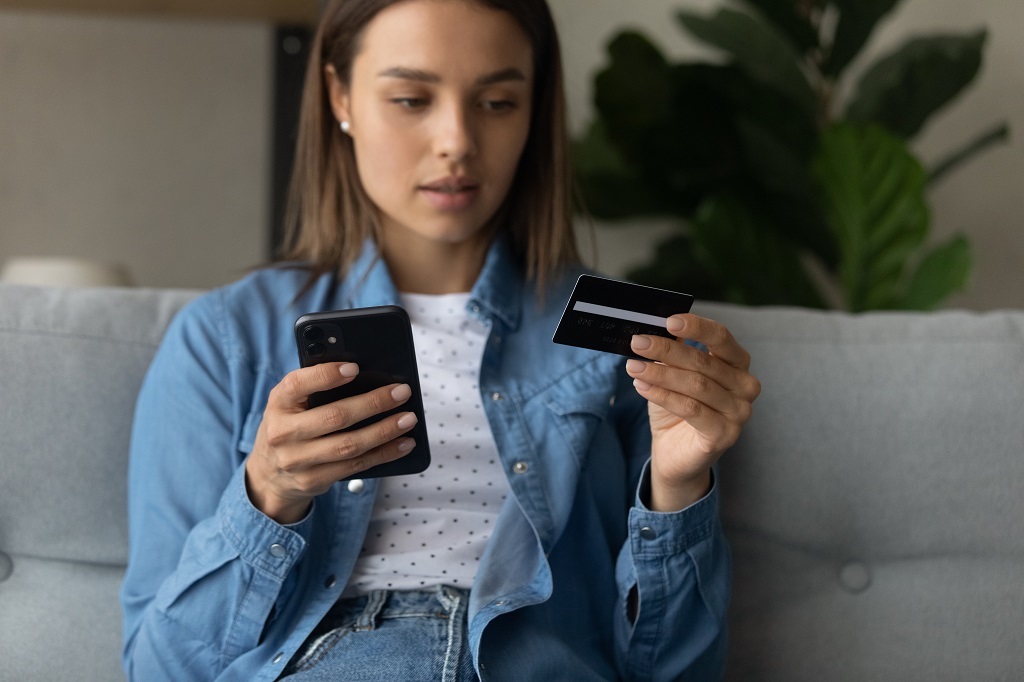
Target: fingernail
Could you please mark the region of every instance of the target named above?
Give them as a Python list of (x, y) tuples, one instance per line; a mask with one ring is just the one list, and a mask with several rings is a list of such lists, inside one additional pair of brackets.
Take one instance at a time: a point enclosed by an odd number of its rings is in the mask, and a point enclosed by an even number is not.
[(340, 371), (341, 375), (349, 378), (353, 377), (357, 375), (359, 371), (359, 366), (355, 363), (345, 363), (340, 366)]
[(634, 374), (638, 374), (643, 372), (646, 367), (646, 363), (642, 361), (635, 359), (629, 359), (626, 363), (626, 368), (629, 373)]
[(406, 429), (410, 428), (416, 424), (418, 420), (415, 414), (410, 412), (411, 413), (407, 413), (400, 418), (397, 423), (398, 427), (402, 429)]
[(651, 347), (652, 344), (651, 339), (645, 336), (633, 335), (631, 341), (631, 347), (635, 350), (645, 350)]
[(641, 392), (649, 390), (651, 387), (651, 385), (638, 379), (634, 379), (633, 384), (636, 389)]
[(667, 320), (666, 327), (670, 333), (677, 336), (684, 330), (686, 325), (684, 319), (677, 317), (669, 317)]
[(402, 384), (392, 389), (391, 396), (395, 401), (400, 402), (408, 399), (412, 394), (411, 388), (406, 384)]
[(398, 443), (397, 449), (403, 453), (411, 451), (415, 446), (415, 440), (411, 438), (407, 438)]

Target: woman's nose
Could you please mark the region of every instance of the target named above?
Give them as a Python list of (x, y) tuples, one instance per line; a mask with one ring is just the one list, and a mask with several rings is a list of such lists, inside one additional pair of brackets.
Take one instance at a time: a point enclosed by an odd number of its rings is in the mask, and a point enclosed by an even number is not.
[(435, 133), (435, 150), (438, 155), (448, 160), (458, 161), (473, 156), (477, 150), (476, 133), (474, 129), (472, 112), (463, 105), (452, 105), (439, 110)]

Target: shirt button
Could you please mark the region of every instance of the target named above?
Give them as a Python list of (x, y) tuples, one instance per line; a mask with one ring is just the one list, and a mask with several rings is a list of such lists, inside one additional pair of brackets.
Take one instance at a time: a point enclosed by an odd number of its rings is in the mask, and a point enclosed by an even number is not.
[(477, 314), (479, 314), (481, 310), (480, 306), (477, 304), (473, 304), (470, 309), (472, 313)]
[(275, 664), (279, 663), (282, 659), (284, 655), (284, 653), (283, 652), (279, 652), (274, 657), (272, 662)]
[(654, 540), (657, 536), (656, 531), (649, 527), (642, 527), (639, 532), (641, 538), (645, 540)]
[(512, 469), (514, 473), (519, 474), (523, 474), (527, 472), (529, 467), (527, 463), (523, 461), (518, 461), (513, 464)]
[(493, 603), (497, 606), (503, 606), (508, 604), (508, 600), (502, 599), (500, 599)]
[(871, 576), (867, 566), (859, 561), (850, 561), (841, 568), (839, 574), (839, 580), (842, 587), (850, 593), (855, 594), (865, 590), (871, 585)]
[(282, 558), (286, 556), (287, 552), (286, 548), (282, 545), (278, 543), (275, 543), (270, 546), (269, 551), (272, 556), (276, 558)]
[(329, 575), (326, 579), (323, 586), (327, 589), (333, 588), (336, 584), (336, 577), (333, 575)]
[(616, 401), (616, 396), (612, 395), (609, 400), (609, 404), (610, 406), (614, 406)]
[(492, 392), (491, 397), (492, 401), (500, 401), (504, 399), (504, 397), (502, 393), (498, 392)]
[(361, 479), (351, 479), (347, 484), (347, 489), (350, 493), (358, 495), (362, 493), (365, 488), (365, 482)]

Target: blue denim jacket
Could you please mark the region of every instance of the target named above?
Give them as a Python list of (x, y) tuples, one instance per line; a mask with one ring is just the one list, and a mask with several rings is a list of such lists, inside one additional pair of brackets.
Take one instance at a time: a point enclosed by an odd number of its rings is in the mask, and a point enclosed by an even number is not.
[[(634, 390), (620, 357), (554, 344), (550, 339), (578, 272), (566, 272), (539, 299), (500, 239), (492, 248), (470, 298), (469, 312), (491, 326), (480, 375), (481, 396), (512, 489), (481, 560), (469, 607), (469, 639), (478, 671), (484, 680), (636, 680), (717, 679), (722, 673), (730, 579), (729, 555), (717, 515), (717, 486), (702, 500), (677, 513), (655, 513), (644, 508), (650, 440), (645, 403)], [(316, 500), (306, 518), (295, 525), (280, 526), (253, 507), (246, 494), (243, 472), (270, 391), (297, 363), (292, 323), (303, 312), (398, 303), (398, 295), (383, 262), (369, 247), (344, 281), (327, 274), (294, 301), (308, 274), (302, 269), (268, 268), (192, 301), (173, 321), (145, 379), (137, 404), (129, 473), (130, 559), (122, 591), (125, 643), (123, 661), (130, 680), (273, 680), (339, 596), (359, 553), (378, 487), (372, 479), (357, 493), (340, 483)], [(634, 588), (638, 595), (635, 619), (630, 619), (628, 597)]]

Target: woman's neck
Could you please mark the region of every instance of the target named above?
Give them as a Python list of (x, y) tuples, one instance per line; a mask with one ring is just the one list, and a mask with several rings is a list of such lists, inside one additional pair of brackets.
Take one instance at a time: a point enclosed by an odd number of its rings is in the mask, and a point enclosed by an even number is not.
[(382, 240), (381, 251), (396, 287), (400, 291), (408, 293), (441, 294), (467, 292), (471, 290), (481, 272), (491, 240), (476, 239), (454, 244), (412, 238), (402, 239)]

